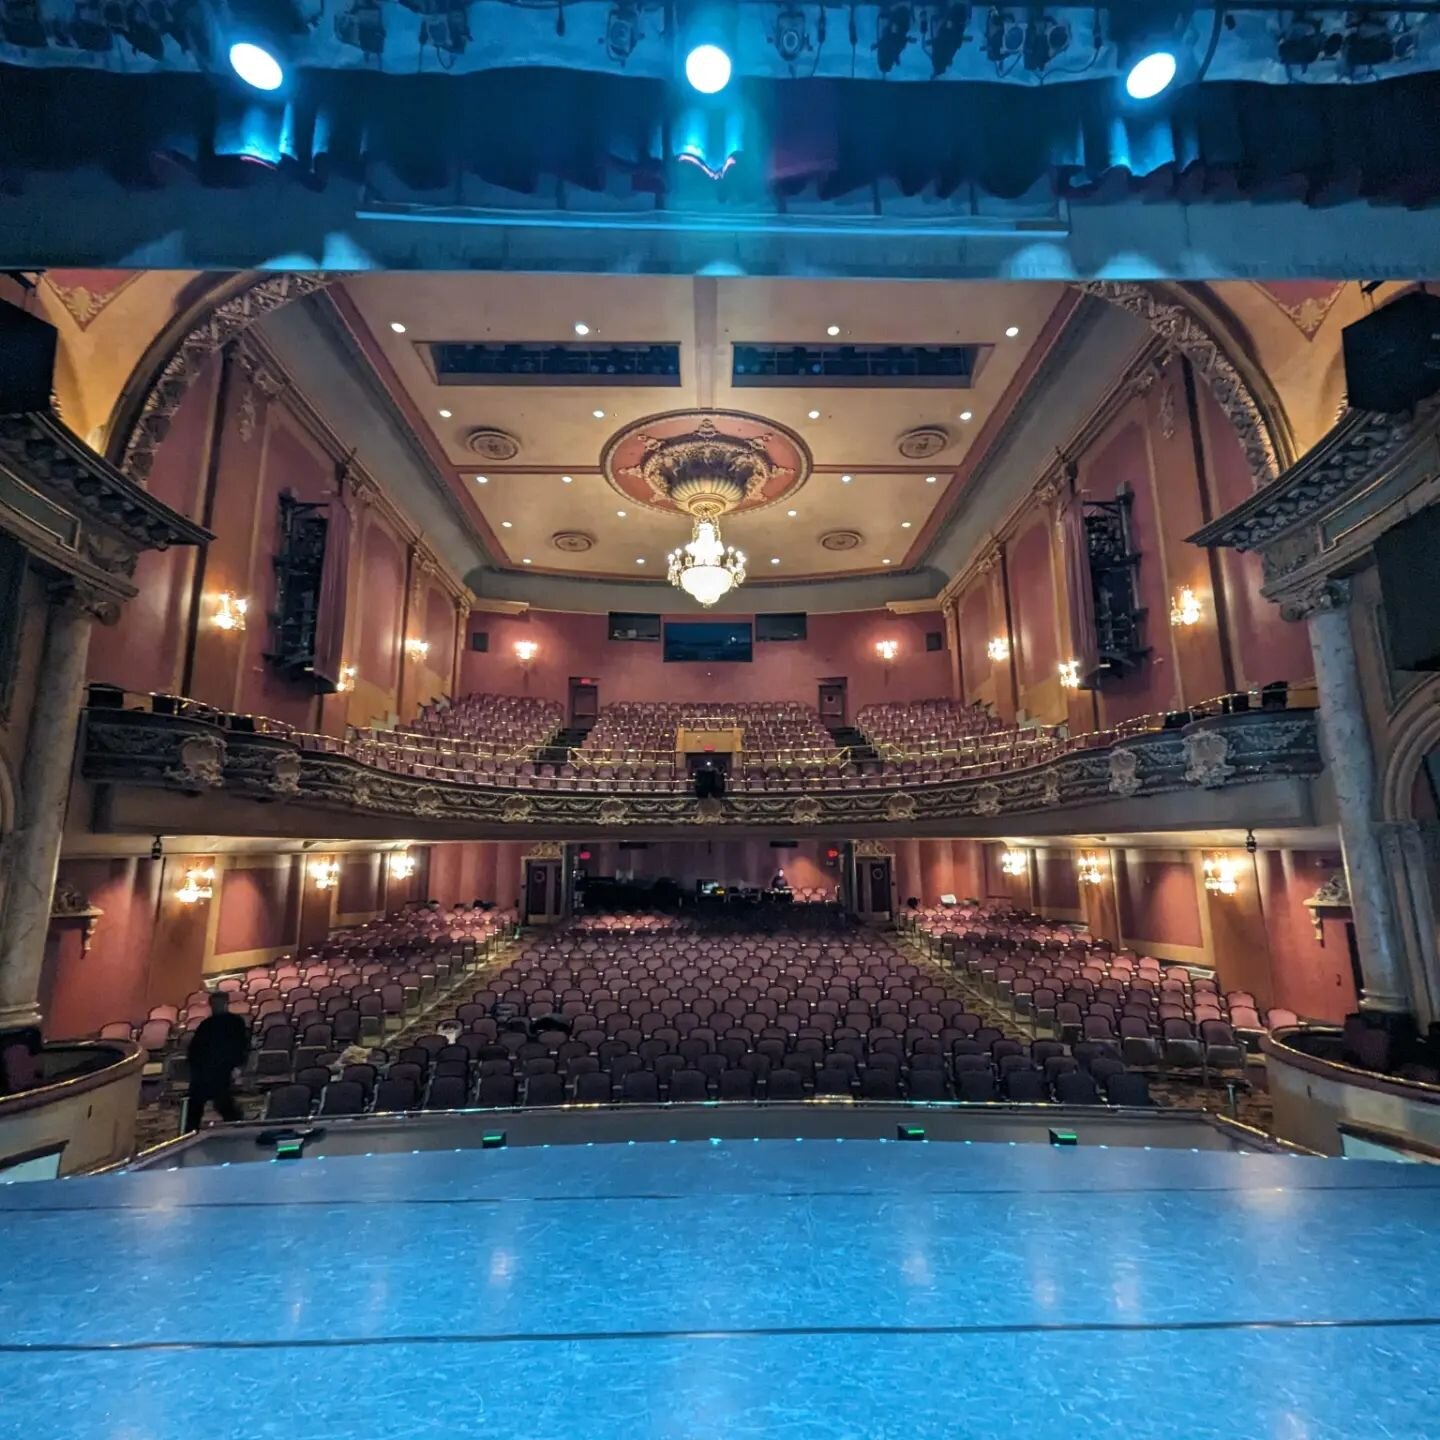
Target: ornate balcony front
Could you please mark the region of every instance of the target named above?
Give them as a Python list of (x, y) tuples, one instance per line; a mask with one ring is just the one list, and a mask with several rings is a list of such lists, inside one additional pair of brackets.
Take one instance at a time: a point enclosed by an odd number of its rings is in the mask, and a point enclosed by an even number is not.
[[(1268, 708), (1210, 715), (1180, 723), (1064, 739), (1031, 748), (1028, 763), (1006, 769), (987, 764), (938, 782), (841, 775), (820, 782), (802, 768), (776, 788), (702, 799), (676, 789), (545, 788), (538, 782), (503, 785), (440, 767), (389, 768), (372, 741), (305, 734), (165, 696), (125, 702), (113, 692), (92, 698), (84, 727), (83, 777), (100, 788), (95, 811), (100, 829), (185, 833), (433, 835), (438, 838), (704, 831), (787, 833), (999, 835), (1021, 829), (1029, 834), (1310, 823), (1308, 781), (1322, 769), (1313, 711)], [(212, 797), (202, 814), (195, 799)]]

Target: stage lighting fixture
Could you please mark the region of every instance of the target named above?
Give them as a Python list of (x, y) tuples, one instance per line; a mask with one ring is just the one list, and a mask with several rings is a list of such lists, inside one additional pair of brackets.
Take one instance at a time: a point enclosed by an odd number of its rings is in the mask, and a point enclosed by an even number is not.
[(943, 7), (932, 13), (928, 20), (922, 20), (922, 41), (927, 23), (929, 28), (928, 50), (934, 76), (938, 77), (949, 69), (958, 51), (968, 37), (966, 28), (969, 20), (969, 5), (955, 4)]
[(693, 47), (687, 55), (685, 62), (685, 72), (688, 83), (699, 93), (709, 95), (717, 94), (728, 85), (732, 71), (732, 63), (729, 55), (717, 45), (707, 43)]
[(782, 6), (777, 15), (773, 37), (773, 44), (781, 59), (790, 65), (794, 65), (805, 51), (813, 48), (803, 10), (794, 6)]
[(1070, 28), (1062, 22), (1044, 15), (1031, 18), (1026, 27), (1022, 51), (1024, 67), (1034, 73), (1043, 73), (1050, 63), (1068, 48), (1070, 41)]
[(888, 74), (898, 62), (909, 40), (912, 15), (911, 7), (905, 4), (887, 6), (880, 11), (877, 22), (877, 38), (873, 46), (878, 68), (882, 74)]
[(1025, 28), (1011, 14), (993, 6), (987, 15), (985, 27), (985, 43), (987, 58), (997, 66), (1011, 56), (1020, 52), (1025, 44)]
[(1128, 69), (1125, 78), (1125, 90), (1131, 99), (1146, 100), (1156, 97), (1169, 87), (1176, 75), (1178, 67), (1177, 59), (1173, 52), (1162, 49), (1149, 52), (1139, 57)]
[(40, 13), (38, 0), (8, 0), (0, 14), (0, 34), (8, 44), (24, 49), (43, 49), (49, 44), (49, 37), (44, 20)]
[(268, 92), (276, 90), (284, 83), (284, 69), (280, 62), (271, 52), (260, 45), (248, 42), (238, 42), (231, 45), (229, 52), (229, 62), (236, 75), (244, 82), (253, 88)]
[(369, 59), (377, 59), (382, 55), (385, 41), (385, 29), (379, 0), (356, 0), (350, 9), (335, 17), (335, 34), (341, 43), (357, 49)]
[(627, 2), (613, 4), (607, 16), (604, 38), (607, 57), (623, 66), (637, 46), (640, 38), (639, 16), (635, 6)]
[(1322, 57), (1329, 59), (1338, 54), (1344, 39), (1338, 32), (1327, 36), (1319, 20), (1297, 13), (1281, 33), (1277, 43), (1277, 55), (1280, 62), (1288, 68), (1306, 69)]

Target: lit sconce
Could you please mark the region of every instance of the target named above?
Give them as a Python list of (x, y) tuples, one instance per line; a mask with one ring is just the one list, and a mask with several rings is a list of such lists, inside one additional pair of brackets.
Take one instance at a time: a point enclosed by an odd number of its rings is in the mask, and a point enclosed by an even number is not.
[(1172, 598), (1170, 614), (1170, 622), (1173, 627), (1188, 627), (1197, 624), (1202, 616), (1201, 602), (1189, 586), (1181, 588)]
[(310, 867), (310, 873), (317, 890), (327, 890), (337, 886), (340, 870), (339, 862), (335, 860), (313, 862)]
[(1018, 876), (1023, 875), (1027, 872), (1028, 864), (1026, 853), (1021, 850), (1007, 849), (1002, 853), (1000, 862), (1002, 873), (1011, 876)]
[(216, 599), (216, 612), (213, 618), (215, 627), (225, 631), (245, 631), (248, 610), (248, 600), (228, 592), (221, 592)]
[(186, 870), (183, 886), (176, 892), (176, 899), (187, 905), (212, 898), (214, 889), (215, 871), (213, 867), (197, 867)]
[(1233, 860), (1224, 856), (1212, 856), (1204, 859), (1203, 864), (1204, 887), (1207, 892), (1231, 897), (1238, 892), (1237, 867)]
[(407, 653), (413, 660), (424, 660), (428, 655), (430, 647), (429, 642), (421, 639), (412, 638), (405, 641), (405, 648)]
[(407, 851), (392, 854), (389, 861), (389, 866), (392, 877), (401, 880), (409, 879), (416, 873), (417, 863), (411, 853)]
[(893, 662), (898, 654), (899, 648), (898, 642), (892, 639), (876, 641), (875, 649), (878, 656), (887, 664)]
[(1080, 686), (1079, 664), (1078, 660), (1071, 660), (1060, 663), (1058, 667), (1060, 684), (1062, 688), (1070, 690), (1078, 690)]
[(352, 664), (341, 666), (336, 686), (337, 692), (348, 693), (354, 690), (359, 668)]
[(537, 642), (527, 640), (515, 641), (514, 652), (518, 661), (523, 665), (528, 664), (532, 661), (538, 652), (539, 647)]
[(997, 636), (989, 641), (987, 645), (987, 654), (990, 660), (997, 663), (1003, 663), (1009, 659), (1011, 651), (1008, 639), (1002, 636)]
[(1103, 881), (1103, 872), (1101, 866), (1100, 858), (1092, 852), (1084, 852), (1078, 862), (1078, 878), (1081, 884), (1100, 885)]

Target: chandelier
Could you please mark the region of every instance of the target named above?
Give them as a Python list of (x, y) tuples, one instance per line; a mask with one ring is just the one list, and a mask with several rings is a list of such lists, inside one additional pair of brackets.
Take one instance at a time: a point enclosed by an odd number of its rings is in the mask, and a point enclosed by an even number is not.
[(710, 607), (746, 579), (746, 555), (723, 542), (717, 519), (701, 517), (696, 519), (690, 542), (670, 553), (668, 560), (668, 577), (671, 584), (683, 590), (703, 607)]

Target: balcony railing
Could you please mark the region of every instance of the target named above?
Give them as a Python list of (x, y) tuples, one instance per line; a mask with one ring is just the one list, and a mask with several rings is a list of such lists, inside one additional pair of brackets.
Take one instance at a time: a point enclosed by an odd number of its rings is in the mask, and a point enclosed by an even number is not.
[(862, 774), (839, 753), (818, 766), (802, 751), (760, 773), (741, 771), (725, 799), (697, 799), (677, 766), (662, 778), (602, 765), (566, 776), (527, 757), (506, 759), (506, 769), (482, 773), (431, 742), (413, 747), (378, 743), (359, 733), (341, 737), (303, 733), (260, 717), (230, 714), (174, 696), (132, 696), (108, 687), (94, 687), (84, 729), (83, 775), (113, 785), (156, 787), (193, 794), (214, 791), (267, 801), (466, 824), (538, 824), (574, 827), (738, 823), (788, 828), (936, 822), (1053, 811), (1076, 805), (1311, 776), (1321, 769), (1314, 716), (1301, 693), (1261, 707), (1237, 705), (1233, 696), (1195, 712), (1148, 717), (1086, 737), (1013, 731), (1010, 746), (968, 756), (958, 749), (947, 766), (934, 754), (920, 754)]

